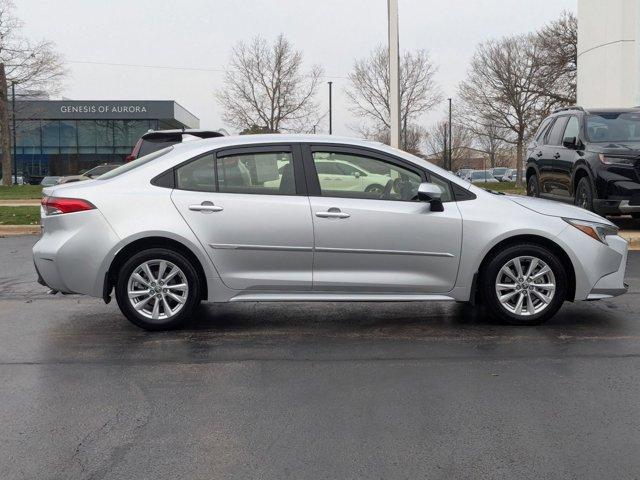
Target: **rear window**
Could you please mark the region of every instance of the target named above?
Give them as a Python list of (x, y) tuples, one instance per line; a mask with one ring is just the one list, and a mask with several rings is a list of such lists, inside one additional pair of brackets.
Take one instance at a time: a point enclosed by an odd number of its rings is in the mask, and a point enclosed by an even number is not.
[(177, 144), (182, 142), (182, 134), (175, 134), (173, 135), (165, 135), (159, 138), (143, 138), (138, 155), (140, 157), (160, 150), (169, 146)]
[(107, 180), (115, 177), (134, 169), (158, 158), (170, 152), (174, 148), (171, 146), (139, 158), (116, 168), (96, 178), (99, 180)]

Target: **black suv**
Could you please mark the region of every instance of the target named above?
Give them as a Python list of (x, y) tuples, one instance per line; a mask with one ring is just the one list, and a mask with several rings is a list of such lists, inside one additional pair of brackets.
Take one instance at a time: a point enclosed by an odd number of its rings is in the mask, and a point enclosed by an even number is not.
[(640, 219), (640, 108), (624, 109), (584, 109), (580, 107), (570, 107), (557, 110), (542, 122), (527, 150), (526, 178), (528, 195), (569, 202), (603, 215), (617, 215), (630, 214)]

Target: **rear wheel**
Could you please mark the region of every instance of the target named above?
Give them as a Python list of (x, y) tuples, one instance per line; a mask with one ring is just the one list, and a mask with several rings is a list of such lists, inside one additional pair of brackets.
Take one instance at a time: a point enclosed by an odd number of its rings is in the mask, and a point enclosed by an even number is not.
[(148, 330), (164, 330), (178, 327), (187, 321), (200, 300), (200, 290), (197, 272), (189, 260), (177, 252), (162, 248), (154, 248), (134, 254), (120, 269), (116, 286), (116, 298), (121, 311), (133, 324)]
[(555, 254), (543, 247), (533, 244), (521, 244), (509, 247), (495, 254), (489, 261), (481, 273), (482, 296), (488, 309), (494, 316), (507, 323), (518, 325), (535, 325), (543, 323), (554, 315), (564, 302), (566, 295), (567, 275), (562, 264)]
[(590, 211), (593, 211), (593, 194), (591, 184), (588, 177), (584, 177), (579, 180), (576, 190), (574, 201), (575, 205)]
[(527, 196), (535, 197), (539, 197), (539, 185), (537, 175), (533, 174), (529, 177), (529, 178), (527, 182)]

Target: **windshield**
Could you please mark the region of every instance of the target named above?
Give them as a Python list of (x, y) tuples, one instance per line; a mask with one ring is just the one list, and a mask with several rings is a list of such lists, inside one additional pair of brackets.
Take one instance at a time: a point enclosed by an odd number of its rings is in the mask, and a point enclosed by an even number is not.
[(139, 158), (128, 163), (126, 163), (102, 175), (97, 178), (99, 180), (105, 180), (110, 179), (127, 172), (131, 170), (147, 163), (164, 155), (172, 150), (174, 146), (171, 146), (164, 149)]
[(592, 114), (587, 117), (587, 132), (588, 140), (592, 142), (640, 142), (640, 113), (604, 113), (600, 114)]

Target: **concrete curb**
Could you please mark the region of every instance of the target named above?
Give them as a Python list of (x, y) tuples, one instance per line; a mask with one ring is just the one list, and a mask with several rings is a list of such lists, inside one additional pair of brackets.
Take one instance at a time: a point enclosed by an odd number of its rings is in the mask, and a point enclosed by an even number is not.
[(41, 225), (0, 225), (0, 237), (16, 236), (25, 235), (39, 235), (41, 232)]
[(622, 230), (624, 231), (620, 231), (619, 235), (624, 238), (629, 242), (630, 250), (640, 250), (640, 231), (628, 231)]
[(0, 207), (4, 206), (8, 207), (27, 206), (39, 206), (42, 200), (38, 199), (13, 199), (15, 200), (2, 199), (0, 202)]

